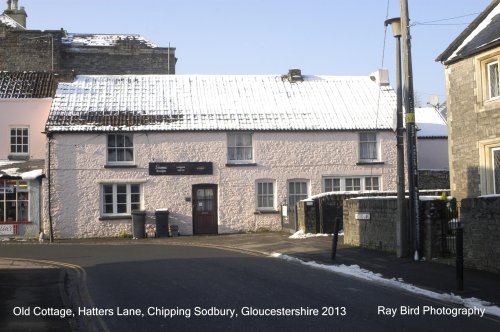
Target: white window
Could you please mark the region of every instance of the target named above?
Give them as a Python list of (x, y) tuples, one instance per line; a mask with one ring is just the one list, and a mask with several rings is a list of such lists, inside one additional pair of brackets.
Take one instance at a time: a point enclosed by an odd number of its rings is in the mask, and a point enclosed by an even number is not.
[(257, 210), (262, 211), (272, 211), (276, 210), (275, 187), (275, 181), (271, 180), (258, 180), (256, 184), (257, 208)]
[(361, 161), (378, 161), (378, 145), (377, 134), (374, 132), (361, 132), (359, 136), (359, 149), (360, 153), (359, 157)]
[(365, 177), (364, 180), (365, 187), (364, 190), (369, 191), (376, 191), (380, 190), (379, 179), (379, 177)]
[(141, 194), (141, 184), (102, 184), (102, 216), (125, 215), (130, 215), (132, 211), (141, 209), (142, 205)]
[(499, 77), (498, 68), (498, 61), (487, 63), (488, 88), (488, 93), (489, 99), (492, 99), (500, 97)]
[(491, 150), (492, 152), (492, 156), (493, 176), (493, 184), (494, 194), (500, 194), (500, 148), (495, 148)]
[(107, 134), (107, 162), (110, 164), (133, 164), (134, 160), (133, 135), (129, 134)]
[(29, 154), (29, 127), (10, 127), (10, 154), (15, 155), (25, 155)]
[(380, 177), (376, 176), (364, 176), (362, 177), (323, 177), (323, 184), (324, 192), (347, 191), (380, 191)]
[(305, 180), (293, 180), (288, 182), (288, 203), (290, 207), (293, 207), (299, 201), (307, 198), (308, 196), (308, 182)]
[(22, 221), (29, 221), (29, 189), (28, 182), (16, 180), (0, 180), (0, 222), (13, 221), (11, 222)]
[(248, 163), (253, 162), (253, 154), (252, 133), (228, 133), (228, 163)]

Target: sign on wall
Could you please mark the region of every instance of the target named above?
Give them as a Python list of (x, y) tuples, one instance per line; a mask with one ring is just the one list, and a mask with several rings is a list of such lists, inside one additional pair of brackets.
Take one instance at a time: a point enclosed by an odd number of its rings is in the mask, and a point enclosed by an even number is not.
[(156, 162), (154, 163), (149, 163), (149, 175), (213, 175), (213, 166), (212, 162)]
[(356, 213), (355, 214), (355, 219), (358, 220), (370, 220), (370, 213), (368, 212), (358, 212)]
[(15, 225), (11, 224), (3, 225), (0, 224), (0, 235), (16, 235), (16, 229)]

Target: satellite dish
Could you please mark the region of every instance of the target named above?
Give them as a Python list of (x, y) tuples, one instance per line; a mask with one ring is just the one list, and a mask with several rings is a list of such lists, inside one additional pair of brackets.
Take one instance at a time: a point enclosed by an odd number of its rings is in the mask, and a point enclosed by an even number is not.
[(438, 96), (434, 95), (429, 97), (428, 101), (427, 105), (428, 104), (434, 107), (438, 107), (439, 105), (439, 100)]

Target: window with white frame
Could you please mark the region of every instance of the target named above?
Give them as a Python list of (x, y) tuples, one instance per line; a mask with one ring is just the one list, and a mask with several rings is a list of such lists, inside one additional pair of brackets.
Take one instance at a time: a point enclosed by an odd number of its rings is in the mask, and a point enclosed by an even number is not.
[(494, 99), (500, 97), (499, 74), (498, 61), (495, 61), (491, 62), (486, 65), (487, 69), (487, 77), (488, 99)]
[(324, 192), (347, 191), (380, 191), (380, 176), (363, 176), (361, 177), (323, 177), (323, 186)]
[(228, 133), (228, 163), (249, 163), (253, 162), (253, 137), (252, 133)]
[(102, 184), (102, 216), (109, 216), (130, 215), (132, 211), (141, 209), (142, 205), (141, 194), (141, 184)]
[(134, 160), (133, 134), (107, 134), (107, 160), (108, 164), (133, 164)]
[(3, 222), (29, 221), (29, 186), (27, 181), (13, 180), (0, 180), (0, 223)]
[(378, 161), (378, 146), (377, 133), (373, 132), (361, 132), (359, 135), (359, 157), (361, 161)]
[(288, 203), (289, 207), (293, 207), (299, 201), (307, 198), (308, 196), (308, 181), (304, 180), (292, 180), (288, 182)]
[(27, 155), (29, 152), (29, 127), (10, 127), (10, 154), (15, 155)]
[(272, 211), (276, 210), (275, 187), (275, 180), (257, 180), (256, 185), (257, 209), (257, 210), (262, 211)]

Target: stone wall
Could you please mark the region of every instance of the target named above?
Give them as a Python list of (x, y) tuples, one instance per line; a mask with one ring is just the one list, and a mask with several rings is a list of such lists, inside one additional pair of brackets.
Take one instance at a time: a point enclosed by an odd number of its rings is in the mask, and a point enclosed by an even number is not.
[[(397, 252), (397, 224), (398, 220), (397, 205), (397, 199), (392, 197), (379, 197), (377, 198), (357, 198), (349, 199), (344, 202), (344, 243), (355, 246), (391, 252)], [(446, 204), (437, 197), (434, 199), (420, 200), (421, 232), (422, 249), (424, 257), (429, 258), (439, 257), (441, 253), (442, 216), (441, 212)], [(358, 213), (369, 213), (369, 219), (355, 218)], [(408, 199), (405, 204), (408, 206)]]
[(450, 185), (449, 170), (418, 170), (418, 179), (419, 189), (423, 190), (434, 189), (450, 189)]
[(53, 31), (27, 30), (23, 31), (6, 29), (0, 36), (0, 71), (51, 71), (53, 66), (55, 72), (68, 75), (68, 73), (94, 75), (141, 74), (175, 74), (176, 59), (175, 54), (175, 48), (161, 47), (149, 47), (142, 42), (133, 39), (121, 41), (114, 46), (84, 46), (74, 47), (61, 41), (66, 36), (66, 32), (62, 30)]
[(500, 197), (483, 197), (479, 198), (472, 198), (461, 200), (460, 220), (464, 228), (464, 262), (466, 266), (472, 267), (485, 270), (496, 273), (500, 273), (500, 246), (499, 242), (500, 236)]

